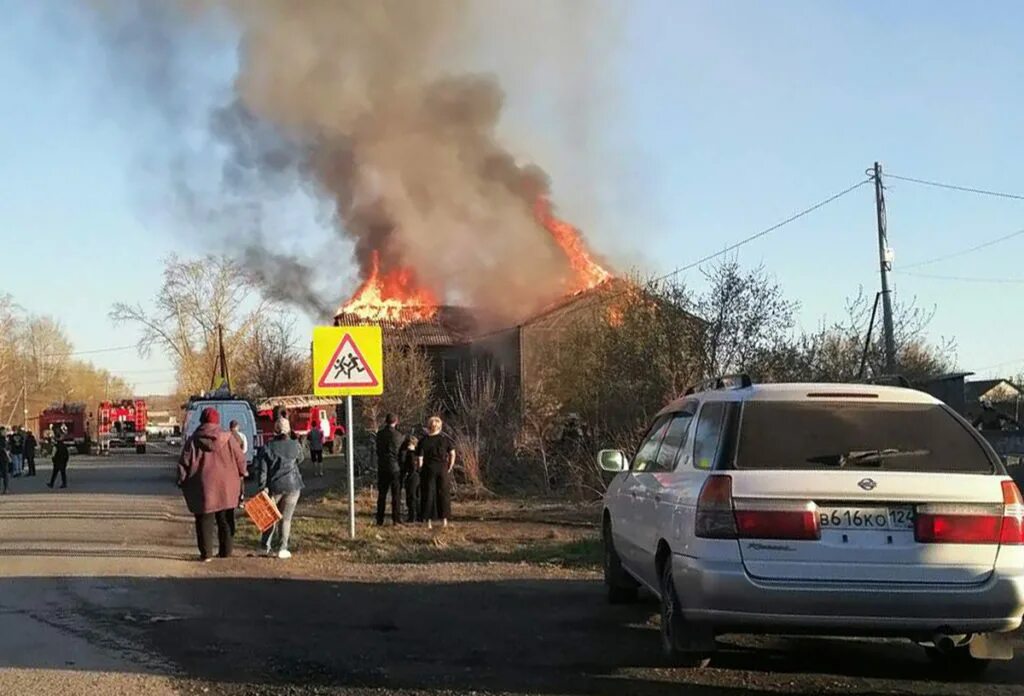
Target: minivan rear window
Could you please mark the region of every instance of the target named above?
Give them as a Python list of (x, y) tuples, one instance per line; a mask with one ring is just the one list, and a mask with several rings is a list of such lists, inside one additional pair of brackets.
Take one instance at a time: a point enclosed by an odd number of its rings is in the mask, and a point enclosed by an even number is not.
[(866, 402), (791, 402), (747, 401), (743, 407), (735, 465), (736, 469), (880, 469), (890, 471), (966, 473), (995, 473), (994, 465), (983, 444), (942, 405)]

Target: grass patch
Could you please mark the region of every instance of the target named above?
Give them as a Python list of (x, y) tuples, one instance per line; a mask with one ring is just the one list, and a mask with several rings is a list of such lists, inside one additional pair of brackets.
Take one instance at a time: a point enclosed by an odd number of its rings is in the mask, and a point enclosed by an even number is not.
[[(533, 509), (520, 514), (514, 506), (505, 506), (492, 518), (473, 519), (459, 516), (448, 529), (428, 530), (421, 525), (409, 525), (376, 527), (369, 515), (360, 515), (357, 520), (357, 539), (349, 539), (347, 509), (335, 501), (327, 500), (300, 507), (292, 525), (292, 549), (302, 553), (322, 552), (352, 562), (398, 564), (457, 563), (509, 563), (558, 566), (567, 568), (588, 569), (599, 567), (602, 559), (602, 549), (598, 531), (587, 526), (537, 520)], [(242, 523), (239, 530), (238, 540), (240, 544), (258, 545), (259, 535), (252, 523)], [(364, 504), (361, 509), (371, 509)]]

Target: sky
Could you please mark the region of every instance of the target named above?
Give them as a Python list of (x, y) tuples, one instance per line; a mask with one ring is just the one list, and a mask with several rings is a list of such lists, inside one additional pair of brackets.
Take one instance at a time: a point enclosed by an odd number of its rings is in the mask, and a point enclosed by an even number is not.
[[(618, 268), (662, 274), (716, 252), (858, 182), (876, 159), (888, 173), (1024, 195), (1024, 141), (1020, 138), (1024, 88), (1024, 64), (1019, 59), (1019, 27), (1024, 25), (1024, 5), (1014, 2), (741, 2), (640, 1), (614, 4), (615, 27), (605, 34), (578, 108), (568, 112), (540, 76), (502, 80), (508, 96), (501, 130), (522, 158), (540, 163), (550, 175), (560, 214), (583, 228), (596, 250)], [(164, 355), (140, 356), (129, 347), (139, 338), (135, 327), (111, 325), (108, 310), (117, 301), (146, 302), (158, 291), (163, 258), (172, 253), (191, 258), (213, 250), (201, 230), (185, 229), (163, 209), (160, 194), (141, 184), (153, 143), (184, 138), (156, 115), (156, 109), (119, 90), (125, 67), (113, 65), (95, 27), (71, 1), (0, 1), (0, 247), (0, 293), (10, 293), (27, 312), (59, 317), (77, 349), (96, 364), (126, 378), (140, 394), (165, 392), (174, 380)], [(930, 334), (955, 340), (959, 365), (984, 377), (1024, 372), (1024, 324), (1013, 320), (1024, 286), (1020, 264), (1024, 235), (957, 258), (900, 272), (901, 268), (1024, 229), (1024, 202), (887, 181), (889, 237), (895, 256), (893, 283), (897, 300), (935, 309)], [(810, 329), (842, 314), (847, 297), (878, 290), (878, 260), (873, 191), (865, 187), (734, 252), (743, 266), (763, 265), (800, 304), (800, 326)], [(169, 78), (189, 81), (172, 91), (202, 104), (234, 75), (234, 36), (209, 35)], [(481, 51), (470, 68), (503, 74), (516, 52), (499, 42)], [(339, 257), (337, 300), (354, 288), (351, 262)], [(308, 206), (297, 205), (297, 218), (315, 224)], [(699, 289), (702, 276), (696, 269), (683, 277)]]

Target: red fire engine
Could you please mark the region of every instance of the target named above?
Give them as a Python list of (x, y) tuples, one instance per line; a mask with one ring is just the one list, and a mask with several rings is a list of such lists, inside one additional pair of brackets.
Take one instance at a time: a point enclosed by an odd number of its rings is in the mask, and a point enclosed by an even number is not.
[(59, 440), (74, 448), (81, 454), (87, 454), (87, 435), (86, 408), (84, 403), (55, 403), (41, 412), (38, 421), (40, 443), (46, 445)]
[(127, 447), (134, 446), (137, 453), (142, 454), (146, 453), (146, 428), (148, 420), (146, 401), (126, 399), (114, 402), (101, 402), (97, 409), (97, 438), (100, 448), (105, 451), (112, 447)]
[(314, 422), (319, 423), (324, 435), (324, 449), (330, 452), (340, 451), (345, 432), (344, 426), (336, 421), (336, 405), (343, 403), (343, 399), (300, 395), (275, 397), (268, 398), (257, 405), (257, 425), (262, 441), (266, 442), (274, 438), (273, 422), (275, 408), (281, 408), (285, 410), (293, 432), (300, 437), (306, 438)]

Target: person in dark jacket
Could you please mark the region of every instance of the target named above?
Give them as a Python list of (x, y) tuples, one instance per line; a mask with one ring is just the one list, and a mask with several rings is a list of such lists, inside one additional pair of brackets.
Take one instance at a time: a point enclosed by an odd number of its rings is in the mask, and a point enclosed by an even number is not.
[(400, 474), (402, 486), (405, 490), (405, 495), (407, 510), (407, 522), (412, 523), (419, 521), (420, 511), (420, 478), (416, 463), (415, 451), (418, 444), (418, 439), (415, 435), (411, 435), (403, 442), (400, 460)]
[(58, 440), (55, 445), (55, 451), (51, 460), (53, 467), (50, 482), (46, 485), (52, 489), (59, 474), (61, 478), (61, 488), (65, 490), (68, 486), (67, 481), (67, 468), (70, 457), (69, 451), (65, 442)]
[(420, 440), (416, 449), (417, 467), (420, 471), (421, 489), (421, 519), (427, 522), (428, 528), (432, 528), (432, 520), (439, 519), (446, 528), (451, 514), (450, 492), (451, 488), (451, 475), (456, 459), (456, 451), (450, 438), (444, 433), (442, 420), (435, 416), (428, 419), (427, 432)]
[(17, 426), (11, 435), (8, 442), (10, 457), (13, 464), (13, 473), (14, 477), (19, 477), (23, 475), (24, 463), (24, 436), (21, 427)]
[(324, 431), (319, 420), (314, 420), (309, 432), (308, 439), (311, 460), (314, 466), (316, 476), (321, 477), (324, 475), (323, 453), (324, 451)]
[[(304, 456), (300, 443), (290, 437), (291, 429), (288, 419), (280, 418), (274, 423), (275, 438), (259, 451), (256, 462), (260, 490), (265, 490), (278, 507), (282, 515), (282, 519), (270, 529), (262, 535), (261, 543), (265, 555), (286, 559), (291, 558), (292, 554), (289, 549), (291, 522), (304, 485), (300, 469)], [(273, 547), (274, 536), (280, 528), (280, 540), (278, 553), (274, 554)]]
[(2, 484), (2, 494), (7, 494), (9, 487), (11, 462), (7, 448), (7, 440), (5, 428), (0, 427), (0, 484)]
[(388, 492), (392, 498), (392, 520), (394, 525), (401, 524), (399, 497), (401, 481), (400, 466), (400, 457), (405, 436), (397, 430), (398, 420), (394, 414), (386, 414), (384, 427), (379, 430), (376, 436), (376, 446), (378, 474), (378, 498), (376, 524), (381, 527), (384, 523)]
[(240, 482), (246, 471), (245, 457), (237, 440), (221, 428), (218, 410), (208, 406), (201, 413), (199, 426), (184, 445), (178, 464), (178, 484), (182, 491), (189, 509), (195, 518), (197, 542), (201, 561), (211, 560), (214, 527), (216, 526), (219, 546), (218, 555), (223, 558), (229, 557), (233, 551), (234, 511), (240, 497)]
[(28, 476), (32, 477), (36, 477), (35, 455), (36, 457), (37, 440), (32, 432), (28, 431), (25, 436), (23, 451), (26, 466), (28, 467)]

